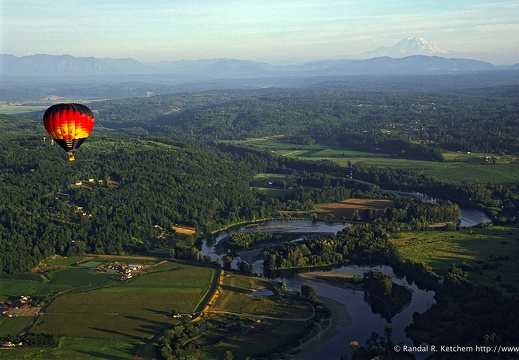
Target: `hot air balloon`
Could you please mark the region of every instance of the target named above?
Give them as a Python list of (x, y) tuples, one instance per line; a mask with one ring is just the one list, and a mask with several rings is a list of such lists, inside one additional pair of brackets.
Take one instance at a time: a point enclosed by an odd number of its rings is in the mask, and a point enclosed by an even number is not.
[(92, 111), (85, 105), (74, 103), (63, 103), (61, 104), (56, 104), (48, 108), (44, 114), (43, 119), (43, 124), (47, 132), (68, 154), (68, 161), (75, 161), (74, 153), (89, 135), (94, 127), (94, 119)]

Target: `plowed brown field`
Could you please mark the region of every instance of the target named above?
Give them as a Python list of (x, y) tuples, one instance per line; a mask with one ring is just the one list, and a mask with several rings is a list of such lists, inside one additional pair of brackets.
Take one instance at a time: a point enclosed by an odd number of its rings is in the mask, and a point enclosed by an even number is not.
[(354, 210), (359, 210), (359, 212), (366, 209), (378, 211), (378, 210), (382, 210), (387, 207), (392, 208), (394, 207), (394, 203), (392, 200), (378, 199), (348, 199), (340, 202), (334, 203), (321, 204), (316, 206), (317, 211), (319, 215), (324, 217), (328, 214), (333, 214), (337, 218), (345, 217), (348, 218), (352, 216)]

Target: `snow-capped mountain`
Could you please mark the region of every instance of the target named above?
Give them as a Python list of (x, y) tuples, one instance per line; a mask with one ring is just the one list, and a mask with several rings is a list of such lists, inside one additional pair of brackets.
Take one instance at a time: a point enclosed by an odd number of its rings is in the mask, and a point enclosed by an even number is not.
[(450, 51), (439, 48), (425, 39), (420, 37), (410, 37), (402, 40), (390, 47), (381, 47), (375, 50), (359, 55), (362, 58), (368, 58), (386, 56), (393, 58), (400, 58), (408, 56), (420, 55), (433, 56), (445, 56), (450, 54)]

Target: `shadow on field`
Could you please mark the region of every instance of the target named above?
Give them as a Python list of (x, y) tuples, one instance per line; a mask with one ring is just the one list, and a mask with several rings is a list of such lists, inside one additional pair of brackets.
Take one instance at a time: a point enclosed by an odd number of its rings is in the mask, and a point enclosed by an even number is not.
[(158, 315), (163, 315), (168, 316), (169, 314), (169, 313), (162, 310), (158, 310), (147, 308), (143, 308), (143, 310), (144, 310), (151, 313)]
[(221, 288), (228, 291), (232, 291), (236, 293), (250, 294), (250, 291), (246, 289), (232, 286), (228, 285), (221, 285)]
[(302, 152), (301, 151), (298, 155), (297, 153), (297, 157), (312, 157), (316, 156), (316, 154), (324, 150), (325, 149), (316, 149), (312, 150), (309, 150)]
[[(104, 354), (100, 352), (94, 351), (76, 350), (77, 353), (85, 354), (93, 359), (98, 359), (117, 360), (126, 360), (129, 358), (125, 357), (114, 357), (113, 355), (105, 354)], [(134, 355), (133, 353), (129, 353), (129, 354)]]
[[(159, 321), (143, 318), (132, 316), (124, 316), (128, 319), (138, 321), (142, 323), (132, 329), (135, 331), (155, 336), (154, 335), (163, 331), (171, 326), (170, 322), (164, 321)], [(141, 340), (147, 340), (144, 336)]]
[[(128, 319), (153, 324), (165, 326), (163, 325), (169, 325), (169, 323), (165, 320), (167, 319), (165, 316), (164, 320), (166, 321), (162, 321), (154, 320), (146, 318), (128, 315), (123, 316)], [(159, 313), (162, 315), (163, 315), (163, 313)]]
[(124, 338), (140, 341), (144, 340), (143, 339), (143, 337), (136, 336), (125, 333), (119, 331), (106, 329), (94, 327), (89, 327), (90, 329), (101, 332), (113, 335), (115, 335), (113, 334), (121, 336)]

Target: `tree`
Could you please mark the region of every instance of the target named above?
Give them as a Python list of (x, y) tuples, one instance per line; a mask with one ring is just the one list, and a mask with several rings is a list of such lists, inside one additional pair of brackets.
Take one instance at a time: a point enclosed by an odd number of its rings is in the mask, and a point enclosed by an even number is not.
[(231, 255), (226, 255), (224, 258), (224, 268), (227, 269), (231, 269), (233, 258)]
[(302, 298), (314, 303), (318, 301), (316, 288), (315, 286), (311, 286), (307, 284), (302, 284), (301, 287), (300, 294)]
[(376, 271), (369, 271), (364, 274), (364, 280), (365, 286), (370, 294), (371, 295), (383, 301), (388, 301), (390, 296), (391, 296), (393, 284), (392, 277), (389, 275)]

